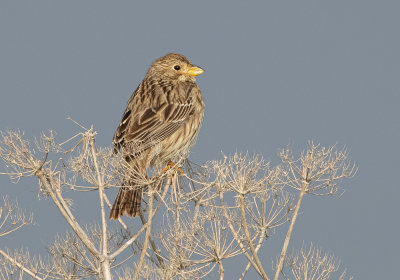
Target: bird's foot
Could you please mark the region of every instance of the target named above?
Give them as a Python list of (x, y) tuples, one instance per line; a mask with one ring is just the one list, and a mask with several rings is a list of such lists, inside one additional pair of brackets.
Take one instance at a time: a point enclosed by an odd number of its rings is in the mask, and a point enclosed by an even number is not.
[(162, 173), (167, 172), (169, 169), (173, 168), (178, 171), (181, 175), (184, 174), (183, 170), (177, 166), (171, 161), (169, 161), (167, 165), (167, 166), (162, 169)]

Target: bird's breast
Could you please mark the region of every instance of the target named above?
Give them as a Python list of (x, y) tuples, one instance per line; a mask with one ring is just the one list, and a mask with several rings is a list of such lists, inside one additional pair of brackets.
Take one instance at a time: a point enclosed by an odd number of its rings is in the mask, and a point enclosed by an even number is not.
[(166, 165), (170, 161), (176, 163), (188, 156), (190, 149), (195, 143), (200, 129), (203, 118), (203, 112), (193, 114), (190, 118), (184, 125), (174, 133), (156, 145), (153, 154), (152, 160), (150, 164), (153, 166), (162, 167)]

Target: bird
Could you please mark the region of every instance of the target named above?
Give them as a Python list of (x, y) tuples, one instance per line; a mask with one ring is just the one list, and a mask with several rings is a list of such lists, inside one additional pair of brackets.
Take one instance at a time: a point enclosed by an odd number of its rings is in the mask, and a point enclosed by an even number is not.
[(196, 66), (187, 58), (183, 55), (175, 53), (169, 53), (153, 62), (141, 82), (128, 101), (120, 123), (116, 130), (113, 139), (114, 153), (122, 153), (124, 159), (132, 171), (125, 175), (122, 183), (110, 212), (109, 219), (116, 220), (125, 214), (134, 218), (140, 214), (144, 186), (147, 176), (147, 168), (152, 167), (174, 167), (176, 162), (187, 157), (190, 149), (196, 141), (202, 122), (204, 114), (204, 102), (202, 94), (196, 83), (196, 77), (205, 71), (201, 68)]

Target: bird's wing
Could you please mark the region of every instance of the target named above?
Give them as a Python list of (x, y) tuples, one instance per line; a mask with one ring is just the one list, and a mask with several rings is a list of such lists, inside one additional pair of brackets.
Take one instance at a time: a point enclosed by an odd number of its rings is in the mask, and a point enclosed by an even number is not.
[[(128, 103), (127, 109), (124, 113), (120, 124), (114, 136), (113, 143), (117, 149), (127, 144), (132, 144), (136, 149), (135, 153), (139, 153), (150, 147), (155, 145), (174, 133), (184, 124), (195, 111), (195, 105), (190, 94), (179, 92), (185, 89), (173, 88), (167, 93), (160, 87), (154, 86), (149, 90), (143, 90), (143, 92), (135, 92), (133, 97)], [(190, 90), (198, 90), (198, 88), (190, 87)], [(187, 96), (187, 98), (182, 98), (182, 96)]]

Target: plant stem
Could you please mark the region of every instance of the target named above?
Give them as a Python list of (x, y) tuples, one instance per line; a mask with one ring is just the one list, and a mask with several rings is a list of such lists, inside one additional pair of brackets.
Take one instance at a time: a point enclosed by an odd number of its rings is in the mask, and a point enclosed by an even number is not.
[(224, 269), (222, 263), (222, 261), (220, 260), (218, 260), (219, 272), (219, 277), (220, 275), (219, 279), (222, 280), (223, 280), (224, 276)]
[(28, 269), (22, 264), (16, 261), (16, 259), (11, 258), (7, 253), (0, 249), (0, 254), (4, 256), (3, 257), (12, 263), (16, 266), (23, 271), (24, 271), (28, 274), (33, 278), (38, 280), (42, 280), (44, 279), (38, 276), (30, 270)]
[(104, 203), (104, 185), (101, 176), (98, 164), (94, 138), (92, 138), (90, 142), (92, 155), (96, 171), (97, 177), (97, 182), (99, 190), (100, 204), (101, 215), (102, 225), (102, 253), (101, 251), (102, 256), (101, 261), (102, 273), (105, 280), (111, 280), (110, 261), (108, 256), (107, 229), (107, 223), (105, 214)]
[(287, 251), (287, 250), (290, 240), (294, 226), (300, 207), (303, 197), (306, 192), (308, 188), (309, 183), (305, 180), (303, 180), (303, 185), (299, 195), (298, 199), (290, 225), (287, 233), (284, 242), (280, 257), (278, 266), (275, 275), (274, 280), (278, 280), (279, 279), (279, 275), (283, 267), (283, 265)]
[(240, 210), (242, 218), (242, 224), (250, 249), (252, 253), (252, 256), (260, 272), (262, 277), (267, 280), (269, 279), (266, 274), (258, 257), (258, 255), (255, 249), (252, 241), (250, 235), (248, 228), (246, 219), (244, 206), (245, 202), (244, 195), (240, 193), (239, 197), (240, 201)]
[(36, 171), (36, 175), (43, 186), (45, 186), (46, 190), (50, 195), (53, 201), (63, 216), (82, 242), (95, 257), (99, 259), (100, 254), (87, 235), (76, 220), (73, 215), (71, 215), (68, 207), (62, 197), (58, 198), (56, 194), (54, 193), (53, 188), (48, 181), (48, 176), (46, 176), (42, 170)]
[(142, 251), (134, 274), (133, 279), (138, 279), (139, 273), (143, 264), (145, 255), (146, 255), (150, 235), (151, 231), (151, 227), (153, 216), (153, 202), (154, 192), (153, 187), (151, 184), (147, 187), (149, 188), (148, 193), (149, 198), (148, 205), (148, 217), (146, 233)]
[(242, 250), (243, 253), (259, 275), (261, 276), (261, 273), (258, 268), (256, 264), (250, 255), (249, 255), (244, 246), (242, 240), (238, 234), (238, 233), (234, 228), (227, 211), (227, 207), (228, 207), (224, 200), (223, 196), (223, 192), (220, 192), (219, 195), (222, 206), (223, 213), (226, 220), (230, 229), (232, 234)]

